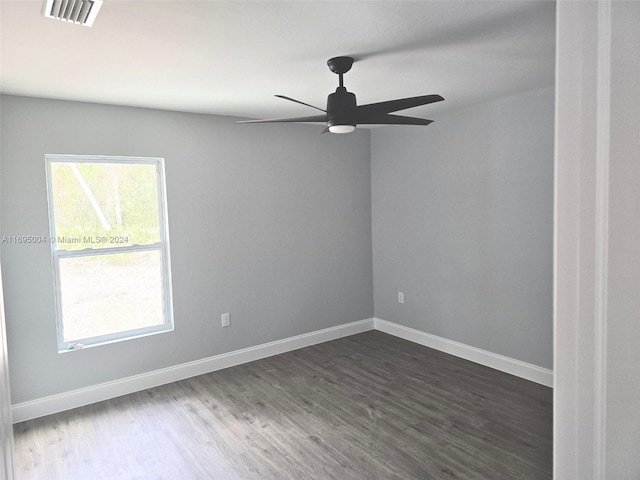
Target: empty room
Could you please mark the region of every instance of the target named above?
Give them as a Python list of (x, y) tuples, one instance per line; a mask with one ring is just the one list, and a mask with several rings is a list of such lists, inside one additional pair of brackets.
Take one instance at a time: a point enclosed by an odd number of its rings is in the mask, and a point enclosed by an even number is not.
[(2, 269), (2, 464), (0, 480), (61, 479), (381, 479), (640, 479), (640, 417), (633, 405), (640, 392), (637, 374), (640, 306), (632, 288), (640, 281), (638, 167), (640, 102), (635, 92), (640, 73), (640, 3), (546, 1), (152, 1), (29, 0), (0, 2), (0, 257)]

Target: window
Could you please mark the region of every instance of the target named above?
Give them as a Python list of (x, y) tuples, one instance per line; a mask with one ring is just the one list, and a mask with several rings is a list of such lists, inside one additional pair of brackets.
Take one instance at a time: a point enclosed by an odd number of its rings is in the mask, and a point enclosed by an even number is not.
[(52, 254), (53, 258), (59, 352), (173, 329), (169, 249), (166, 208), (163, 158), (148, 158), (47, 155), (46, 160)]

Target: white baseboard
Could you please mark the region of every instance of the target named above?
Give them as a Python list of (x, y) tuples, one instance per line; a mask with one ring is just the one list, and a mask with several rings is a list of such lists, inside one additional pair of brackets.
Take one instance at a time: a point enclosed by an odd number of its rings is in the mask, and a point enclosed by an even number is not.
[(457, 342), (433, 335), (411, 328), (377, 318), (374, 318), (374, 329), (444, 352), (485, 366), (535, 382), (553, 388), (553, 371), (534, 365)]
[(359, 321), (304, 334), (235, 351), (146, 373), (13, 405), (12, 410), (13, 423), (16, 423), (60, 412), (181, 380), (302, 348), (375, 329), (431, 348), (547, 386), (553, 387), (553, 371), (493, 353), (377, 318), (370, 318)]
[(13, 405), (12, 410), (13, 423), (16, 423), (60, 412), (177, 381), (298, 349), (336, 339), (371, 330), (374, 328), (374, 320), (371, 318), (292, 337), (211, 357), (121, 379)]

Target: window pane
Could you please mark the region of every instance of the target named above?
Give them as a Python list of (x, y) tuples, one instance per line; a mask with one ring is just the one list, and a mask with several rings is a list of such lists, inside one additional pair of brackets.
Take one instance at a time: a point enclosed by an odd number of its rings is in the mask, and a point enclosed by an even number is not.
[(62, 313), (64, 320), (64, 342), (72, 342), (80, 339), (104, 335), (163, 324), (163, 306), (161, 256), (158, 250), (149, 251), (65, 258), (59, 258), (62, 305)]
[(156, 166), (152, 164), (142, 164), (95, 162), (51, 162), (51, 176), (55, 226), (55, 235), (58, 242), (57, 248), (65, 250), (112, 247), (136, 244), (147, 244), (159, 241), (159, 223)]

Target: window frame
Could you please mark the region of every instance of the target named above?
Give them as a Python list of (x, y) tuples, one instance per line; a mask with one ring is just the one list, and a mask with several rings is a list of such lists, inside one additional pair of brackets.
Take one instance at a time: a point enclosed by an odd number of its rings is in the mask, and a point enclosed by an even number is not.
[[(58, 352), (61, 353), (78, 349), (116, 342), (174, 330), (170, 252), (164, 164), (164, 157), (112, 156), (60, 154), (45, 154), (49, 219), (49, 226), (55, 297), (55, 306)], [(156, 174), (156, 187), (158, 206), (159, 237), (157, 242), (145, 244), (122, 245), (111, 247), (93, 248), (89, 247), (78, 250), (67, 250), (58, 248), (53, 198), (53, 183), (51, 163), (95, 163), (146, 164), (155, 166)], [(74, 340), (70, 342), (64, 340), (64, 322), (62, 308), (62, 288), (60, 274), (60, 260), (66, 258), (89, 257), (112, 254), (135, 252), (158, 251), (160, 255), (161, 267), (162, 306), (163, 322), (157, 325), (143, 327)]]

